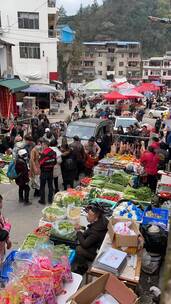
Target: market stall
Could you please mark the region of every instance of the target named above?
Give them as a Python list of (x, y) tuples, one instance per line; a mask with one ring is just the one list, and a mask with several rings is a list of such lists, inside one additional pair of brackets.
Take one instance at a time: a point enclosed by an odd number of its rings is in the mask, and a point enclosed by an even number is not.
[[(53, 204), (44, 208), (37, 228), (35, 229), (27, 236), (17, 252), (12, 256), (8, 256), (3, 268), (1, 270), (1, 281), (5, 284), (6, 288), (0, 292), (0, 299), (10, 299), (9, 303), (21, 303), (12, 301), (10, 297), (15, 293), (15, 300), (27, 295), (29, 300), (38, 299), (49, 301), (52, 299), (52, 303), (64, 303), (79, 288), (82, 277), (71, 272), (71, 265), (74, 261), (76, 252), (77, 240), (76, 232), (74, 228), (76, 223), (86, 228), (87, 224), (85, 208), (89, 203), (93, 204), (97, 202), (107, 209), (106, 214), (109, 220), (108, 231), (95, 259), (88, 269), (86, 276), (86, 281), (89, 282), (92, 277), (99, 277), (105, 274), (114, 274), (120, 281), (124, 281), (129, 286), (136, 287), (139, 283), (140, 275), (144, 257), (143, 242), (143, 236), (144, 238), (147, 251), (152, 244), (156, 254), (160, 254), (160, 250), (161, 246), (165, 249), (167, 242), (167, 231), (169, 219), (169, 213), (167, 209), (151, 208), (151, 200), (152, 194), (148, 187), (143, 187), (137, 182), (136, 177), (141, 173), (141, 166), (138, 160), (134, 156), (126, 155), (116, 155), (102, 159), (94, 170), (94, 174), (92, 178), (85, 177), (81, 181), (81, 185), (74, 189), (58, 192), (54, 198)], [(160, 229), (164, 229), (165, 235), (161, 235), (157, 230), (162, 245), (156, 244), (152, 235), (151, 239), (147, 238), (148, 232), (143, 233), (148, 227), (160, 225)], [(117, 265), (113, 262), (116, 258), (119, 261)], [(65, 296), (63, 293), (65, 289)]]

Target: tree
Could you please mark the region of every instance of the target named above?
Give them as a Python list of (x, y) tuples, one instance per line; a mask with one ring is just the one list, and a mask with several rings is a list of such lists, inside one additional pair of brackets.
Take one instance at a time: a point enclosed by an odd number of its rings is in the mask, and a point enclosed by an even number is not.
[(59, 17), (61, 18), (65, 18), (67, 16), (65, 8), (62, 6), (59, 8)]
[(82, 54), (82, 44), (77, 40), (76, 40), (71, 44), (60, 44), (58, 50), (58, 68), (60, 76), (60, 80), (63, 82), (67, 82), (71, 77), (71, 70), (75, 67), (79, 66)]

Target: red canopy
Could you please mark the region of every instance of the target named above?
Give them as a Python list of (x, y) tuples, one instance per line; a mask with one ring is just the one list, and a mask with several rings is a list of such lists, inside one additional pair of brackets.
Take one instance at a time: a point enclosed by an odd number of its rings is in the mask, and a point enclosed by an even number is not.
[(136, 90), (139, 92), (145, 92), (152, 91), (156, 91), (160, 90), (160, 88), (154, 84), (152, 83), (142, 83), (140, 86), (136, 87)]
[(116, 91), (106, 94), (104, 94), (103, 97), (108, 101), (120, 100), (127, 99), (126, 96), (123, 95)]
[(132, 90), (122, 90), (120, 91), (122, 95), (123, 94), (126, 98), (127, 96), (127, 99), (133, 99), (142, 98), (145, 96), (141, 94), (141, 93), (134, 89), (130, 89)]

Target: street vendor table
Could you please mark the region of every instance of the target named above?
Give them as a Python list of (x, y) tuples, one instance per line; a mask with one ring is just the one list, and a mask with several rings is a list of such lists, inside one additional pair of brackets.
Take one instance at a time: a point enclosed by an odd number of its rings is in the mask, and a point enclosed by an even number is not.
[[(141, 269), (142, 257), (142, 251), (139, 252), (139, 253), (133, 256), (135, 262), (134, 267), (129, 265), (129, 260), (128, 260), (127, 264), (122, 273), (118, 278), (126, 283), (126, 285), (136, 288), (137, 284), (138, 285), (140, 278)], [(89, 281), (89, 277), (98, 277), (106, 273), (105, 271), (91, 266), (88, 270), (86, 274), (86, 283), (90, 282)], [(112, 244), (111, 240), (108, 233), (107, 233), (101, 247), (97, 256), (98, 259), (98, 257), (102, 252), (111, 247), (115, 248), (114, 247)], [(131, 259), (131, 255), (130, 257), (128, 259)]]
[(70, 297), (74, 294), (75, 294), (79, 287), (82, 281), (82, 276), (78, 274), (74, 273), (72, 273), (73, 277), (73, 282), (71, 283), (66, 283), (64, 286), (65, 291), (66, 289), (66, 293), (61, 295), (57, 297), (57, 302), (61, 304), (65, 304), (67, 303), (69, 304), (69, 302), (67, 302)]

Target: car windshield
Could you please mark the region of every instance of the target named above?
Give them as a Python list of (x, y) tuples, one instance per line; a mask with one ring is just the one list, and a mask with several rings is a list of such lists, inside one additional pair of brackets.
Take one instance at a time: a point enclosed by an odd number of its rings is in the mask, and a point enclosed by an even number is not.
[(126, 128), (130, 126), (131, 125), (135, 125), (133, 124), (137, 122), (136, 119), (130, 119), (132, 120), (128, 119), (118, 119), (117, 118), (115, 127), (118, 128), (119, 126), (123, 126), (121, 127)]
[(94, 136), (95, 131), (95, 127), (86, 126), (80, 125), (71, 125), (69, 126), (68, 126), (67, 130), (66, 135), (68, 138), (72, 138), (76, 135), (79, 136), (80, 139), (84, 139), (87, 140), (91, 137)]

